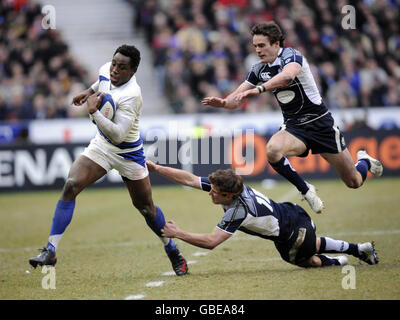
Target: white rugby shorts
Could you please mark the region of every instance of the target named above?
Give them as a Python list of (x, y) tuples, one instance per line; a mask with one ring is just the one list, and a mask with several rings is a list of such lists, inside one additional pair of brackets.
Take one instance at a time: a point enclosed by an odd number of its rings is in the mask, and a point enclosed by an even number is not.
[[(143, 146), (134, 152), (129, 152), (125, 154), (123, 150), (120, 154), (109, 150), (98, 140), (95, 137), (90, 143), (84, 150), (82, 154), (90, 159), (99, 165), (103, 168), (108, 172), (112, 169), (116, 169), (120, 175), (129, 179), (130, 180), (139, 180), (143, 179), (149, 175), (148, 169), (144, 162), (144, 155), (140, 157), (140, 161), (136, 161), (134, 153), (143, 153)], [(124, 155), (128, 155), (125, 158)], [(142, 164), (137, 163), (141, 162)]]

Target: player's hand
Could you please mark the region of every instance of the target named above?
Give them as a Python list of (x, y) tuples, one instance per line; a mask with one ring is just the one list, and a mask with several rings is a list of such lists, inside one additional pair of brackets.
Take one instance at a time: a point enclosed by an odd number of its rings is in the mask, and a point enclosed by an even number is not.
[(206, 97), (201, 101), (202, 105), (208, 105), (217, 108), (224, 108), (226, 104), (226, 100), (221, 98), (215, 97)]
[(156, 164), (150, 160), (146, 160), (146, 165), (149, 171), (152, 172), (156, 172), (157, 166), (157, 164)]
[(97, 111), (99, 106), (100, 106), (103, 96), (104, 98), (104, 93), (102, 92), (98, 92), (89, 96), (87, 100), (87, 105), (86, 107), (89, 114), (92, 114)]
[(90, 96), (91, 95), (94, 93), (92, 89), (90, 88), (82, 92), (75, 96), (72, 100), (72, 104), (77, 105), (75, 106), (80, 106), (85, 103)]
[(243, 99), (249, 98), (255, 96), (257, 96), (259, 93), (258, 89), (256, 88), (248, 90), (247, 90), (243, 92), (237, 94), (234, 98), (234, 100), (238, 102), (242, 102)]
[(174, 238), (177, 234), (179, 232), (179, 228), (177, 224), (174, 221), (170, 220), (165, 225), (163, 229), (161, 229), (162, 235), (164, 237), (170, 238)]

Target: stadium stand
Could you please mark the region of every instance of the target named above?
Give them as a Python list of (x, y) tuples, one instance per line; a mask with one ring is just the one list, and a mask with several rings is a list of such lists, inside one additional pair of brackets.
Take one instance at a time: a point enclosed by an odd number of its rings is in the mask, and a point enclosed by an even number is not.
[[(371, 106), (400, 106), (400, 59), (399, 0), (355, 0), (351, 1), (303, 0), (193, 0), (150, 0), (146, 1), (126, 0), (131, 5), (134, 19), (125, 26), (136, 31), (135, 39), (144, 39), (153, 57), (153, 72), (143, 71), (143, 75), (154, 74), (158, 85), (147, 84), (143, 87), (143, 91), (153, 93), (157, 89), (166, 97), (172, 113), (220, 112), (216, 109), (200, 106), (201, 97), (212, 95), (224, 96), (234, 89), (245, 77), (252, 63), (257, 62), (248, 29), (257, 22), (274, 19), (281, 25), (286, 34), (286, 45), (299, 48), (313, 66), (313, 72), (326, 102), (331, 109), (340, 109)], [(71, 53), (70, 44), (58, 30), (44, 30), (41, 25), (42, 17), (41, 6), (33, 0), (0, 0), (0, 121), (11, 121), (35, 119), (70, 118), (86, 116), (82, 110), (71, 108), (69, 103), (73, 94), (90, 84), (93, 79), (87, 65)], [(243, 108), (234, 112), (261, 112), (279, 109), (273, 95), (266, 94), (244, 103)], [(357, 25), (355, 29), (343, 29), (341, 23), (343, 16), (341, 9), (348, 3), (356, 8)], [(154, 108), (151, 112), (158, 113), (160, 109)]]
[[(279, 1), (275, 0), (207, 0), (187, 1), (183, 0), (167, 1), (160, 0), (142, 1), (130, 0), (136, 11), (135, 22), (136, 27), (141, 29), (154, 53), (154, 66), (158, 72), (160, 85), (176, 113), (209, 112), (219, 112), (215, 108), (203, 108), (198, 102), (202, 97), (210, 95), (224, 96), (238, 86), (245, 77), (252, 63), (257, 61), (249, 34), (249, 28), (259, 21), (274, 20), (280, 24), (286, 35), (286, 45), (298, 48), (307, 58), (313, 67), (313, 72), (326, 102), (331, 109), (362, 107), (367, 106), (398, 106), (400, 102), (400, 64), (399, 1), (393, 0), (344, 1), (310, 0)], [(271, 95), (263, 95), (257, 100), (255, 99), (244, 104), (241, 111), (254, 112), (275, 110), (279, 107)], [(344, 29), (341, 24), (346, 12), (342, 13), (342, 9), (347, 3), (355, 7), (356, 23), (355, 29)]]

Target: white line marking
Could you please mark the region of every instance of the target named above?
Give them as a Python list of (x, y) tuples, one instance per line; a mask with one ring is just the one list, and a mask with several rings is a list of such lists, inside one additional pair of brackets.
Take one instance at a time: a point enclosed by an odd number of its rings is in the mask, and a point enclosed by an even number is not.
[(173, 271), (166, 271), (168, 272), (164, 272), (160, 275), (165, 276), (174, 276), (175, 274), (175, 272)]
[[(333, 233), (326, 233), (327, 236), (331, 235), (332, 236), (344, 236), (351, 235), (370, 236), (374, 236), (395, 235), (400, 234), (400, 229), (395, 229), (393, 230), (381, 230), (359, 231), (348, 231)], [(68, 249), (98, 248), (107, 247), (133, 246), (135, 246), (135, 242), (123, 242), (121, 243), (110, 243), (106, 245), (99, 245), (93, 244), (82, 246), (69, 246)], [(24, 251), (28, 252), (33, 251), (37, 251), (38, 247), (33, 248), (29, 248), (25, 247), (26, 248), (0, 248), (0, 253), (7, 253), (17, 251)], [(244, 234), (235, 233), (233, 237), (229, 240), (259, 240), (259, 238), (250, 235)], [(197, 262), (190, 262), (195, 264)]]
[(150, 282), (146, 283), (146, 287), (158, 287), (163, 285), (164, 283), (164, 281), (152, 281), (154, 282)]
[(128, 296), (123, 299), (125, 300), (137, 300), (142, 299), (146, 296), (143, 294), (138, 294), (136, 295), (128, 295)]
[(195, 260), (189, 260), (191, 261), (187, 261), (187, 263), (188, 265), (193, 264), (195, 264), (199, 261)]
[(196, 257), (200, 256), (205, 256), (209, 254), (209, 252), (202, 251), (198, 251), (194, 253), (191, 255)]

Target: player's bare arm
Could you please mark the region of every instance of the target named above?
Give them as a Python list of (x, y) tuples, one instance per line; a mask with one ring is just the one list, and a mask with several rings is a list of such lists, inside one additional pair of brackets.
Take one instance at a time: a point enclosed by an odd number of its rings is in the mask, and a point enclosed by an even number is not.
[(77, 95), (73, 98), (72, 103), (73, 104), (77, 106), (80, 106), (86, 102), (90, 96), (94, 94), (96, 92), (91, 88), (89, 88), (84, 91), (83, 91)]
[(244, 92), (247, 90), (251, 89), (253, 86), (247, 82), (243, 82), (239, 87), (225, 98), (213, 97), (206, 97), (200, 102), (204, 105), (208, 105), (217, 108), (234, 109), (240, 106), (240, 103), (235, 97), (242, 92)]
[(189, 172), (182, 170), (174, 168), (164, 166), (156, 164), (150, 160), (146, 160), (147, 167), (150, 172), (154, 172), (170, 180), (179, 184), (187, 186), (198, 189), (201, 189), (199, 177)]
[(188, 232), (180, 229), (178, 225), (173, 221), (168, 221), (162, 230), (162, 235), (166, 237), (175, 238), (179, 239), (195, 246), (211, 250), (229, 238), (232, 235), (217, 228), (215, 228), (210, 234), (204, 234)]
[(243, 99), (248, 98), (259, 95), (263, 92), (267, 91), (271, 91), (289, 85), (295, 78), (301, 70), (301, 65), (297, 63), (293, 62), (294, 63), (290, 63), (284, 67), (281, 73), (279, 73), (266, 82), (253, 88), (240, 93), (235, 96), (235, 98), (240, 105)]

